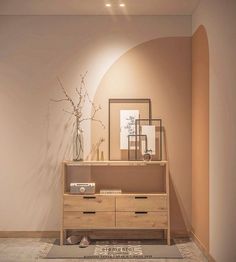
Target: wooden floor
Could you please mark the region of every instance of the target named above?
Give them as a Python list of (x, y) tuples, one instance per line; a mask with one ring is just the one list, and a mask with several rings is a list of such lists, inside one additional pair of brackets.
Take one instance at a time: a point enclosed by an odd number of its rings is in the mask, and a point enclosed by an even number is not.
[[(49, 238), (51, 239), (43, 238), (42, 239), (36, 238), (16, 238), (18, 239), (10, 238), (0, 238), (0, 262), (29, 262), (38, 261), (42, 262), (51, 261), (50, 259), (44, 259), (45, 255), (50, 249), (55, 239)], [(156, 261), (163, 262), (188, 262), (207, 262), (207, 259), (203, 255), (196, 245), (190, 240), (184, 239), (176, 239), (175, 242), (181, 253), (184, 258), (180, 260), (176, 259), (148, 259), (144, 260), (140, 259), (138, 261), (152, 262)], [(112, 260), (101, 259), (97, 260), (75, 259), (53, 259), (53, 262), (57, 262), (61, 261), (66, 262), (73, 262), (77, 261), (81, 262), (85, 261), (94, 262), (99, 262), (103, 261), (107, 262)], [(114, 259), (113, 262), (123, 261), (128, 262), (135, 261), (134, 259), (128, 260)]]

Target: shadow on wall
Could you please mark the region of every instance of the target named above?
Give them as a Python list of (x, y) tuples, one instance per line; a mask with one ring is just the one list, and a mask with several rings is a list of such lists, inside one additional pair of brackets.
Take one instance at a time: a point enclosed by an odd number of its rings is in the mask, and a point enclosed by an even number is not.
[[(171, 220), (171, 224), (173, 224), (177, 226), (173, 228), (171, 228), (171, 232), (173, 235), (180, 236), (186, 236), (190, 231), (188, 225), (192, 224), (190, 223), (192, 222), (188, 220), (187, 211), (186, 213), (185, 209), (184, 205), (181, 200), (181, 196), (176, 189), (176, 185), (174, 183), (174, 179), (172, 178), (174, 174), (169, 170), (170, 184), (170, 200)], [(165, 127), (162, 127), (163, 141), (163, 158), (169, 161), (170, 161), (168, 150), (168, 140)]]
[[(161, 118), (163, 121), (165, 139), (168, 150), (168, 159), (170, 168), (171, 180), (171, 231), (185, 233), (190, 230), (191, 212), (191, 125), (191, 56), (191, 37), (169, 37), (156, 39), (146, 42), (133, 48), (119, 58), (110, 68), (104, 76), (97, 89), (94, 99), (95, 104), (101, 104), (103, 108), (108, 109), (108, 102), (109, 98), (151, 98), (153, 118)], [(107, 128), (105, 131), (92, 124), (92, 144), (95, 145), (100, 137), (107, 138), (100, 148), (104, 153), (105, 159), (108, 159), (108, 110), (103, 110), (96, 116), (104, 123)]]
[[(72, 140), (73, 130), (73, 125), (74, 123), (73, 118), (66, 115), (64, 120), (61, 119), (61, 115), (58, 114), (58, 108), (51, 102), (48, 103), (48, 111), (46, 116), (47, 120), (45, 142), (38, 155), (40, 156), (35, 163), (30, 165), (32, 167), (27, 171), (29, 175), (23, 186), (24, 186), (24, 201), (25, 205), (20, 207), (20, 212), (27, 214), (27, 219), (30, 221), (34, 221), (37, 216), (39, 225), (34, 225), (41, 231), (45, 229), (48, 230), (49, 224), (52, 230), (58, 230), (60, 224), (61, 200), (60, 202), (62, 188), (61, 175), (61, 163), (62, 159), (66, 159), (66, 155), (71, 155), (72, 147), (72, 143), (67, 142)], [(32, 180), (34, 185), (40, 185), (34, 188), (34, 198), (31, 197), (26, 193), (32, 190)], [(37, 207), (36, 212), (33, 207)], [(56, 221), (53, 217), (57, 217)]]

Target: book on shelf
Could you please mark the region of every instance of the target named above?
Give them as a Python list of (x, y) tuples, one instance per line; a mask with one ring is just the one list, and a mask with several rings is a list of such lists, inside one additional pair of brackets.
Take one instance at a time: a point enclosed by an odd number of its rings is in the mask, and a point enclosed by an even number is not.
[(100, 194), (122, 194), (122, 190), (120, 189), (101, 189), (100, 192)]

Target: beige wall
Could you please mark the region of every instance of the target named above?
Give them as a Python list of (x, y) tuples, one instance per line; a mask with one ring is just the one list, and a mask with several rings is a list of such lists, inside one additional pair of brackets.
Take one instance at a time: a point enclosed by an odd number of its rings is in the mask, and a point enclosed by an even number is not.
[(194, 234), (201, 243), (204, 248), (209, 252), (209, 52), (207, 35), (204, 27), (200, 26), (194, 34), (192, 40), (192, 230)]
[[(71, 123), (70, 116), (63, 112), (63, 108), (70, 109), (63, 104), (54, 104), (50, 102), (50, 98), (61, 98), (61, 92), (56, 81), (56, 76), (60, 77), (69, 93), (73, 95), (73, 89), (79, 84), (80, 74), (89, 71), (87, 81), (92, 98), (102, 78), (112, 64), (121, 56), (130, 49), (143, 42), (160, 37), (191, 36), (191, 16), (155, 16), (118, 17), (98, 16), (91, 17), (87, 16), (0, 16), (0, 149), (0, 230), (58, 230), (60, 219), (60, 164), (62, 160), (71, 156)], [(189, 191), (182, 190), (181, 181), (177, 178), (175, 187), (178, 191), (180, 202), (186, 203), (183, 211), (189, 214), (191, 208), (191, 201), (185, 201), (189, 197)], [(85, 125), (86, 153), (90, 148), (90, 138), (89, 125)], [(171, 167), (178, 166), (177, 160), (172, 160)], [(169, 144), (178, 143), (173, 137)], [(184, 110), (183, 105), (180, 104), (178, 110)], [(85, 111), (89, 112), (89, 107), (85, 107)], [(160, 108), (157, 103), (156, 108)]]
[[(166, 158), (168, 159), (170, 164), (171, 186), (171, 226), (173, 231), (178, 232), (185, 232), (190, 229), (191, 213), (191, 37), (172, 37), (168, 38), (161, 38), (146, 42), (131, 49), (117, 60), (110, 68), (104, 76), (97, 90), (94, 100), (95, 103), (103, 105), (104, 108), (108, 108), (108, 98), (150, 98), (152, 103), (152, 114), (153, 118), (162, 118), (165, 131), (165, 138), (167, 154)], [(104, 130), (92, 126), (92, 140), (94, 144), (102, 136), (107, 138), (108, 129)], [(98, 118), (108, 125), (108, 111), (99, 112)], [(108, 141), (106, 140), (101, 148), (105, 153), (105, 157), (107, 158)]]
[(236, 36), (235, 32), (236, 24), (236, 1), (232, 0), (220, 1), (222, 0), (206, 1), (202, 0), (200, 3), (193, 16), (193, 33), (202, 24), (206, 29), (209, 41), (210, 73), (210, 88), (209, 92), (210, 108), (210, 131), (209, 135), (210, 139), (209, 153), (210, 169), (209, 181), (210, 189), (210, 214), (209, 224), (210, 230), (209, 234), (210, 238), (210, 252), (217, 262), (232, 262), (236, 261), (236, 253), (235, 249), (236, 237), (236, 226), (235, 222), (236, 216), (235, 194), (236, 176), (236, 163), (235, 159), (236, 153), (236, 141), (235, 137), (236, 131), (236, 123), (235, 119), (236, 113), (236, 105), (235, 101), (236, 95), (236, 90), (235, 86), (236, 78), (236, 54), (235, 50), (236, 42)]

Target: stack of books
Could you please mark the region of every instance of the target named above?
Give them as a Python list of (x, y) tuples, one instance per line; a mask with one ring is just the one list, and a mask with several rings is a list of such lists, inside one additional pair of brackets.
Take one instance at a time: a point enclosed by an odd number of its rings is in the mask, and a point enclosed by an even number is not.
[(120, 189), (101, 189), (100, 192), (100, 194), (122, 194), (122, 190)]

